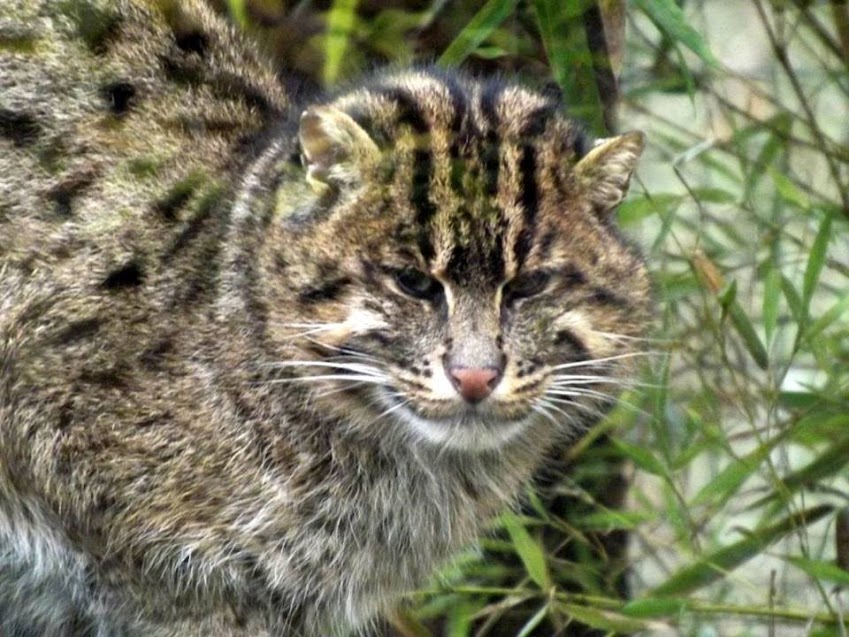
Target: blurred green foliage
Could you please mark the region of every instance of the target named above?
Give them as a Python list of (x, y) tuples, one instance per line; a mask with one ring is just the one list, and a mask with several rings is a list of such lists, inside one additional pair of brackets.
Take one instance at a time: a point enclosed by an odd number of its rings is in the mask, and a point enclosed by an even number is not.
[(640, 383), (592, 433), (557, 459), (521, 512), (503, 515), (488, 538), (447, 567), (426, 590), (411, 592), (386, 634), (417, 636), (615, 634), (754, 635), (773, 634), (846, 635), (840, 586), (849, 585), (849, 231), (849, 7), (845, 1), (763, 0), (634, 0), (489, 0), (482, 2), (435, 0), (356, 1), (218, 0), (221, 8), (258, 35), (283, 68), (285, 79), (307, 86), (330, 85), (376, 65), (432, 61), (481, 73), (510, 72), (537, 86), (557, 85), (571, 113), (599, 135), (621, 128), (644, 128), (651, 145), (630, 198), (619, 209), (620, 224), (642, 244), (655, 274), (658, 315), (652, 361)]

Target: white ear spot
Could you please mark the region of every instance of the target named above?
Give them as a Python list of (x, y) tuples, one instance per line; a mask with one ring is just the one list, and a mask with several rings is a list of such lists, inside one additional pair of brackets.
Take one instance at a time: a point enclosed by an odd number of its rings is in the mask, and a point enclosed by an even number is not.
[(645, 146), (645, 137), (642, 132), (633, 131), (616, 137), (600, 139), (596, 141), (589, 153), (578, 162), (575, 169), (581, 187), (598, 213), (604, 215), (613, 210), (625, 197), (638, 160)]

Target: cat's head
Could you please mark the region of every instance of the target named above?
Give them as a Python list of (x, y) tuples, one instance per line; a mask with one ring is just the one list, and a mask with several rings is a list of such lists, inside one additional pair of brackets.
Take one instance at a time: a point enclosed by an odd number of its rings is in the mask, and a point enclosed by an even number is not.
[(643, 144), (642, 134), (631, 133), (590, 144), (552, 98), (509, 83), (473, 80), (425, 70), (384, 75), (329, 102), (308, 108), (301, 115), (299, 137), (303, 167), (294, 168), (278, 193), (277, 212), (262, 254), (270, 337), (292, 360), (281, 360), (281, 374), (309, 391), (310, 400), (326, 402), (329, 409), (356, 411), (362, 427), (368, 427), (368, 415), (417, 439), (453, 448), (490, 449), (520, 438), (529, 423), (542, 420), (569, 432), (596, 418), (618, 386), (648, 322), (649, 285), (642, 260), (621, 238), (613, 225), (613, 210), (624, 196)]

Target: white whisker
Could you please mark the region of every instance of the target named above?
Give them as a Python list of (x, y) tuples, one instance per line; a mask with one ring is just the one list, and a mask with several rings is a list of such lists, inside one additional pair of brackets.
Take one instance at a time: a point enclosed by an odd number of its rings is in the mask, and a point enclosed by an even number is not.
[(643, 337), (620, 334), (595, 330), (587, 330), (592, 334), (613, 340), (624, 342), (650, 343), (665, 344), (670, 344), (672, 340), (663, 338)]
[(633, 352), (601, 358), (591, 359), (553, 366), (551, 370), (555, 370), (588, 366), (597, 365), (597, 364), (636, 357), (645, 356), (659, 355), (659, 352), (647, 351), (642, 351), (638, 352)]
[(267, 366), (276, 369), (282, 369), (300, 367), (317, 367), (330, 368), (349, 371), (364, 375), (386, 378), (387, 374), (374, 366), (362, 363), (342, 361), (333, 361), (325, 360), (323, 361), (287, 361), (267, 364)]
[(386, 385), (389, 379), (386, 377), (362, 376), (341, 374), (330, 374), (326, 375), (309, 376), (295, 377), (290, 377), (263, 381), (267, 384), (283, 384), (303, 382), (317, 382), (333, 380), (336, 381), (345, 381), (359, 383), (368, 383), (380, 385)]

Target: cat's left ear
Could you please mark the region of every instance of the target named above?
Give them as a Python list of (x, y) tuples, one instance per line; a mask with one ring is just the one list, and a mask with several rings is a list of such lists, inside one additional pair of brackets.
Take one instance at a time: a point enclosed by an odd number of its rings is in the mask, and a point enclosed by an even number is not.
[(346, 113), (331, 106), (313, 106), (303, 112), (300, 119), (299, 138), (302, 150), (304, 163), (307, 169), (307, 178), (311, 185), (318, 189), (330, 185), (353, 185), (359, 182), (365, 167), (379, 157), (379, 148), (365, 130)]
[(605, 215), (614, 209), (625, 197), (638, 160), (645, 146), (645, 137), (642, 132), (632, 131), (616, 137), (599, 139), (593, 147), (574, 167), (581, 189), (590, 200), (598, 214)]

